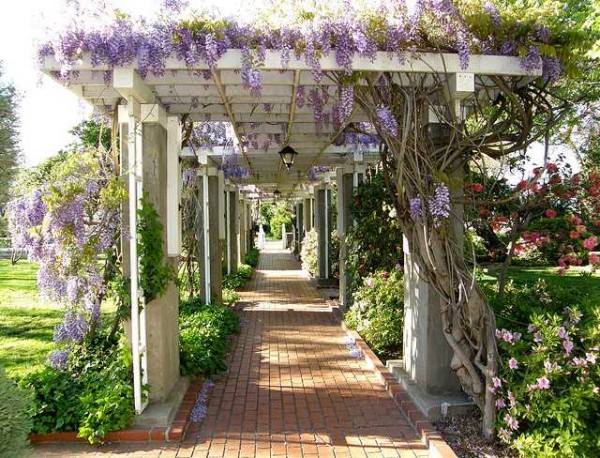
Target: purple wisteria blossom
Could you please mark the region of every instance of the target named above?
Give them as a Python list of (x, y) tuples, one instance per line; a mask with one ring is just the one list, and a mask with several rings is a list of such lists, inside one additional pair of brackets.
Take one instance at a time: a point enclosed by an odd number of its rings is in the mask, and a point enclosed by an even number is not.
[(65, 349), (63, 350), (54, 350), (51, 354), (49, 358), (49, 362), (51, 366), (54, 370), (59, 370), (63, 369), (67, 366), (68, 358), (69, 354), (70, 356), (71, 350), (69, 349)]
[(411, 217), (414, 221), (418, 223), (422, 223), (423, 219), (423, 213), (422, 202), (420, 197), (416, 197), (409, 200), (409, 212)]
[(398, 130), (398, 123), (389, 107), (383, 106), (385, 105), (380, 105), (377, 109), (377, 123), (382, 133), (388, 136), (392, 137), (396, 137)]
[(496, 27), (499, 27), (501, 23), (501, 19), (497, 6), (493, 3), (489, 1), (486, 1), (483, 7), (485, 12), (489, 15), (493, 25)]
[(436, 223), (439, 223), (439, 220), (449, 218), (450, 214), (450, 196), (448, 188), (445, 184), (439, 183), (436, 187), (434, 191), (434, 195), (429, 199), (429, 212), (432, 217)]
[(86, 317), (76, 312), (67, 312), (62, 323), (55, 328), (54, 337), (54, 342), (67, 342), (72, 341), (76, 343), (81, 343), (88, 329), (88, 325)]

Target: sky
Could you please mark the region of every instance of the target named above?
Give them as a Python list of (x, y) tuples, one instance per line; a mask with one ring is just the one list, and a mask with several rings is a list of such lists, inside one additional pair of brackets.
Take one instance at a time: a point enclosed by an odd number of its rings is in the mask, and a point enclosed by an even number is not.
[[(0, 58), (3, 68), (2, 83), (13, 83), (20, 95), (19, 113), (20, 121), (20, 147), (23, 154), (23, 165), (28, 166), (39, 164), (46, 159), (74, 140), (68, 131), (92, 113), (91, 107), (85, 102), (81, 101), (67, 89), (41, 73), (37, 68), (37, 60), (35, 56), (35, 41), (44, 41), (48, 26), (52, 27), (62, 20), (61, 9), (64, 0), (11, 0), (10, 6), (5, 6), (0, 17)], [(160, 0), (114, 0), (110, 2), (124, 10), (136, 9), (150, 11), (158, 6)], [(204, 4), (218, 4), (221, 11), (227, 14), (239, 7), (245, 0), (204, 0)]]
[[(3, 13), (0, 17), (0, 59), (3, 63), (3, 72), (2, 81), (13, 83), (20, 95), (19, 113), (20, 121), (20, 145), (23, 156), (23, 165), (28, 166), (39, 164), (46, 159), (74, 140), (68, 131), (92, 113), (91, 107), (62, 86), (40, 72), (35, 55), (35, 41), (42, 41), (48, 36), (47, 29), (61, 23), (65, 19), (61, 11), (64, 0), (12, 0), (10, 7), (3, 8)], [(226, 15), (237, 13), (241, 10), (255, 7), (260, 0), (192, 0), (192, 4), (196, 1), (201, 1), (205, 5), (217, 5), (219, 10)], [(150, 14), (158, 8), (162, 0), (93, 0), (107, 2), (126, 11), (143, 11)], [(532, 152), (533, 160), (529, 168), (541, 164), (543, 155), (539, 146)]]

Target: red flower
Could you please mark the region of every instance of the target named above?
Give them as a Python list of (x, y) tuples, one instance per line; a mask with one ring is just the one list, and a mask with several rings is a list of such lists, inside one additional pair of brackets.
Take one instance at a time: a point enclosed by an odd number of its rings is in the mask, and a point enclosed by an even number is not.
[[(481, 218), (485, 218), (490, 216), (490, 211), (486, 209), (480, 209), (479, 211), (479, 215)], [(598, 221), (599, 225), (600, 225), (600, 220), (599, 223)]]
[(590, 186), (588, 189), (589, 196), (596, 197), (600, 195), (600, 190), (598, 187), (594, 186)]
[(576, 225), (580, 225), (582, 222), (581, 218), (578, 217), (574, 215), (572, 215), (569, 220), (571, 224)]
[(472, 187), (475, 192), (482, 192), (483, 190), (483, 185), (480, 183), (474, 183)]
[(551, 209), (547, 209), (545, 212), (545, 216), (548, 218), (555, 218), (557, 216), (557, 212), (556, 211)]
[(549, 181), (550, 184), (557, 184), (561, 183), (562, 180), (560, 176), (561, 175), (555, 174), (553, 175), (552, 175)]
[(576, 231), (571, 231), (569, 234), (570, 238), (572, 239), (576, 239), (580, 237), (580, 233)]
[(548, 163), (546, 166), (546, 170), (550, 172), (554, 172), (558, 170), (558, 166), (554, 163)]
[(581, 175), (579, 174), (574, 174), (571, 179), (572, 183), (575, 185), (579, 185), (581, 181)]

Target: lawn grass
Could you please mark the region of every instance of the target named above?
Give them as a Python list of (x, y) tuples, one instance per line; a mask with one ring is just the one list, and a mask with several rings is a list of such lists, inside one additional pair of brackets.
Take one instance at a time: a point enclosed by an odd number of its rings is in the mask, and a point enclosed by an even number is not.
[[(548, 285), (553, 286), (576, 289), (590, 296), (600, 297), (600, 270), (592, 275), (582, 274), (589, 271), (589, 267), (571, 267), (563, 277), (556, 274), (557, 267), (530, 267), (510, 266), (507, 271), (507, 278), (512, 279), (515, 284), (533, 284), (539, 279), (543, 279)], [(500, 271), (500, 266), (491, 264), (484, 267), (483, 282), (495, 282)]]
[[(19, 378), (42, 367), (49, 354), (55, 347), (53, 340), (54, 329), (61, 322), (63, 315), (62, 306), (49, 302), (40, 300), (37, 291), (37, 278), (38, 264), (22, 260), (13, 265), (7, 260), (0, 260), (0, 366), (5, 367), (8, 377)], [(108, 320), (114, 315), (115, 307), (112, 303), (103, 304), (102, 320)]]

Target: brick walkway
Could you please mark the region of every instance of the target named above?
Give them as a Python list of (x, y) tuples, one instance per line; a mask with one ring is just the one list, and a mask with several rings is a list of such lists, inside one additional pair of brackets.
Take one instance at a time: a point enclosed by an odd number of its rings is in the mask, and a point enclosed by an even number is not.
[(53, 445), (35, 446), (35, 456), (194, 457), (409, 457), (428, 457), (428, 452), (402, 413), (363, 361), (351, 358), (345, 346), (344, 333), (319, 294), (302, 272), (299, 265), (289, 253), (274, 248), (275, 244), (267, 244), (267, 249), (262, 253), (259, 268), (242, 296), (242, 332), (235, 347), (227, 376), (221, 377), (214, 388), (207, 415), (201, 427), (192, 427), (182, 444), (118, 444), (97, 448), (79, 445)]

